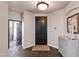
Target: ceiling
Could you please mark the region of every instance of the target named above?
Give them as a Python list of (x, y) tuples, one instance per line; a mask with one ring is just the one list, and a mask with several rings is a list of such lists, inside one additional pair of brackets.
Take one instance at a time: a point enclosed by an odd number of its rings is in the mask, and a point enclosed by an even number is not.
[(14, 11), (21, 13), (22, 12), (25, 10), (27, 10), (34, 13), (50, 13), (63, 8), (67, 6), (65, 5), (67, 5), (71, 2), (65, 1), (44, 1), (49, 4), (49, 8), (48, 9), (44, 11), (39, 11), (41, 10), (37, 9), (36, 4), (37, 6), (38, 1), (10, 1), (8, 2), (9, 6), (8, 4), (9, 8), (9, 10)]

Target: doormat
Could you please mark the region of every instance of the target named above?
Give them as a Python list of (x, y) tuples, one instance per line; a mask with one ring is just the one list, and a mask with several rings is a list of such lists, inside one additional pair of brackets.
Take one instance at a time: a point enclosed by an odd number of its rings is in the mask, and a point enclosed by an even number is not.
[(32, 50), (33, 51), (50, 51), (50, 50), (49, 46), (45, 45), (37, 45), (33, 47)]

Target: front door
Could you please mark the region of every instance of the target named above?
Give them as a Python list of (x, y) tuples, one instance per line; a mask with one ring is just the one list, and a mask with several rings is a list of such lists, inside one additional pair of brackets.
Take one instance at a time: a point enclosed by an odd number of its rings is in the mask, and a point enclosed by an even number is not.
[(45, 16), (36, 16), (35, 19), (35, 41), (36, 45), (47, 45), (47, 17)]

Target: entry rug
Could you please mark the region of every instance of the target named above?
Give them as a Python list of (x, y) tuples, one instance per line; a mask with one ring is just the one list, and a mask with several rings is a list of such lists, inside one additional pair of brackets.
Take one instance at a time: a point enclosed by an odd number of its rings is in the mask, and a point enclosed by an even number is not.
[(45, 45), (37, 45), (33, 47), (32, 50), (33, 51), (50, 51), (50, 50), (49, 46)]

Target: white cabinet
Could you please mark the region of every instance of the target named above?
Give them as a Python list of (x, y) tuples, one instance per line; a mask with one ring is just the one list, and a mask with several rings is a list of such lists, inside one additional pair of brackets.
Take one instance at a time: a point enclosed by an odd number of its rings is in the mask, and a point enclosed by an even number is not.
[(66, 37), (59, 37), (59, 51), (63, 56), (64, 57), (79, 57), (79, 40), (75, 39), (77, 40), (72, 40)]

